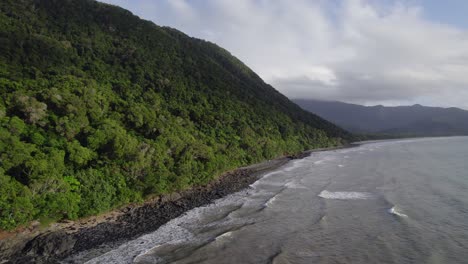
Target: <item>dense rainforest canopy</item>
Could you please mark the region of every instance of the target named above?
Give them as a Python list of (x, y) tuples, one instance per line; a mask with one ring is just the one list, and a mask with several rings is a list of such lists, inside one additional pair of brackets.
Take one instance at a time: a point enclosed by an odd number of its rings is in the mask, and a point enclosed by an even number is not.
[(0, 229), (11, 229), (35, 219), (43, 220), (73, 219), (102, 212), (130, 202), (141, 201), (149, 196), (174, 191), (207, 182), (226, 170), (289, 153), (315, 148), (336, 145), (352, 138), (349, 134), (332, 124), (301, 109), (259, 78), (256, 74), (225, 50), (209, 42), (189, 37), (174, 29), (158, 26), (140, 19), (124, 9), (90, 0), (1, 0), (0, 8)]

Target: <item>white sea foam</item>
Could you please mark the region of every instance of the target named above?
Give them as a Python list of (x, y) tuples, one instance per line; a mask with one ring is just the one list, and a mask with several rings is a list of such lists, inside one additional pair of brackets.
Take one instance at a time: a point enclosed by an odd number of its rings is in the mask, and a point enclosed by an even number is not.
[(257, 181), (249, 185), (249, 187), (254, 188), (256, 188), (260, 183), (261, 185), (260, 181)]
[(272, 197), (265, 203), (265, 206), (269, 207), (273, 204), (276, 199), (276, 195)]
[(265, 179), (275, 175), (277, 174), (281, 174), (283, 172), (280, 170), (278, 171), (276, 171), (268, 173), (262, 176), (261, 179)]
[(286, 183), (285, 186), (286, 187), (290, 189), (308, 189), (308, 188), (294, 181), (293, 181)]
[(228, 238), (232, 237), (233, 232), (231, 231), (224, 233), (216, 237), (215, 240), (219, 241), (219, 240), (224, 238)]
[(400, 217), (402, 217), (407, 218), (408, 216), (407, 215), (402, 213), (396, 206), (394, 206), (387, 211), (390, 213), (396, 215)]
[[(171, 244), (176, 244), (183, 243), (194, 238), (193, 234), (184, 228), (179, 226), (175, 223), (169, 223), (157, 230), (157, 232), (148, 234), (127, 243), (114, 250), (108, 252), (96, 258), (87, 261), (86, 264), (111, 263), (133, 263), (134, 257), (145, 254), (150, 250), (158, 248), (162, 244), (170, 243)], [(159, 237), (155, 237), (154, 233), (158, 233)]]
[(339, 165), (337, 166), (341, 168), (345, 166), (341, 164), (339, 164)]
[(297, 168), (297, 166), (298, 168), (300, 164), (303, 163), (303, 160), (297, 160), (290, 162), (293, 163), (289, 166), (283, 169), (283, 171), (289, 172)]
[(325, 199), (349, 200), (360, 200), (369, 199), (373, 197), (371, 193), (365, 192), (332, 192), (325, 190), (323, 190), (318, 196)]
[(255, 189), (256, 188), (259, 186), (270, 186), (274, 187), (283, 186), (284, 184), (285, 183), (278, 182), (266, 181), (262, 179), (261, 179), (249, 185), (251, 187)]
[[(137, 255), (133, 261), (133, 263), (153, 263), (155, 264), (160, 263), (164, 263), (164, 260), (156, 255), (152, 254), (150, 253), (152, 252), (148, 252), (148, 253)], [(155, 249), (156, 251), (156, 248)]]
[[(167, 223), (154, 232), (142, 236), (134, 240), (129, 241), (115, 249), (86, 262), (87, 264), (110, 263), (132, 263), (135, 259), (135, 257), (140, 258), (155, 250), (161, 245), (184, 243), (195, 239), (194, 234), (183, 226), (190, 225), (196, 224), (199, 220), (200, 216), (224, 206), (233, 205), (238, 205), (242, 204), (247, 200), (246, 197), (246, 191), (241, 191), (217, 200), (213, 203), (206, 206), (196, 208), (189, 211), (180, 217), (172, 220)], [(226, 219), (220, 222), (232, 220)], [(158, 263), (155, 259), (152, 263)]]

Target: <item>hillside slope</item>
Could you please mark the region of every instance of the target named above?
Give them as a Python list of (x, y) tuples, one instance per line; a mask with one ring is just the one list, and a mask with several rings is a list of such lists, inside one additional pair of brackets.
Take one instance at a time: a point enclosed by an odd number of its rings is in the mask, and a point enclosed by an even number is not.
[(256, 74), (225, 50), (209, 42), (189, 37), (176, 30), (157, 26), (150, 22), (142, 20), (123, 9), (89, 0), (3, 0), (0, 6), (0, 229), (10, 229), (35, 219), (46, 222), (65, 218), (72, 219), (101, 212), (129, 202), (140, 201), (149, 196), (186, 188), (193, 185), (206, 183), (223, 171), (262, 160), (307, 149), (336, 145), (352, 138), (349, 133), (322, 119), (301, 109), (259, 78)]
[(304, 109), (316, 114), (349, 130), (358, 133), (371, 133), (406, 136), (439, 136), (462, 135), (468, 135), (468, 111), (457, 108), (426, 107), (421, 105), (390, 107), (378, 106), (364, 106), (339, 102), (334, 102), (303, 99), (293, 100)]

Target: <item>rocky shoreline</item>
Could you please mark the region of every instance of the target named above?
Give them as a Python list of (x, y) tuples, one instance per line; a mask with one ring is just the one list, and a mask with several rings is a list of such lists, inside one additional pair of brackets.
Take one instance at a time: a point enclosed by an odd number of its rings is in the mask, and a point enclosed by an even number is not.
[(0, 240), (0, 263), (56, 263), (69, 255), (100, 246), (105, 243), (112, 242), (125, 241), (155, 230), (162, 225), (191, 209), (208, 204), (215, 200), (245, 188), (257, 180), (259, 176), (267, 171), (276, 169), (297, 156), (289, 156), (242, 168), (224, 174), (208, 185), (201, 187), (197, 187), (177, 193), (157, 197), (141, 205), (129, 206), (112, 213), (107, 216), (95, 217), (82, 221), (58, 223), (55, 228), (37, 234), (31, 231), (8, 238)]
[(225, 173), (217, 179), (205, 186), (196, 187), (177, 193), (160, 196), (146, 202), (142, 205), (129, 206), (103, 215), (81, 220), (58, 223), (45, 230), (26, 230), (6, 238), (0, 238), (0, 263), (55, 263), (71, 255), (87, 250), (95, 248), (107, 243), (111, 243), (115, 246), (147, 233), (154, 231), (167, 222), (181, 215), (191, 209), (208, 204), (218, 199), (246, 188), (266, 172), (277, 169), (292, 159), (301, 159), (308, 156), (313, 152), (334, 149), (330, 148), (305, 152), (264, 162)]

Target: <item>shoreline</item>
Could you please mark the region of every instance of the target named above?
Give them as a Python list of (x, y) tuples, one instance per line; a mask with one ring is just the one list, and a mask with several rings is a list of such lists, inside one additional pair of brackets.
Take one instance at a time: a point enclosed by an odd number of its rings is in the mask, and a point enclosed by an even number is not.
[(205, 186), (198, 186), (182, 191), (156, 197), (146, 201), (142, 204), (133, 204), (99, 215), (75, 221), (64, 221), (53, 224), (44, 230), (40, 230), (37, 224), (17, 233), (10, 233), (9, 237), (0, 237), (0, 263), (55, 263), (68, 257), (84, 251), (101, 247), (108, 245), (117, 246), (147, 233), (154, 231), (169, 221), (180, 216), (191, 209), (209, 204), (220, 198), (247, 188), (264, 174), (277, 169), (292, 160), (305, 158), (316, 152), (335, 150), (360, 146), (359, 142), (335, 147), (308, 150), (294, 155), (285, 156), (240, 168), (225, 173)]

